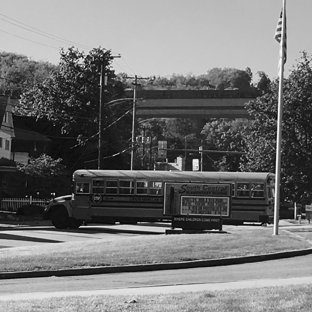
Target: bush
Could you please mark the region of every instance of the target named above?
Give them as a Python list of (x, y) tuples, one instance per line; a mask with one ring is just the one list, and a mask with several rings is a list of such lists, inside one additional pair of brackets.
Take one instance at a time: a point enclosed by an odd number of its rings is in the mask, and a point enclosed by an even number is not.
[(43, 215), (44, 207), (39, 205), (29, 204), (30, 205), (25, 205), (17, 209), (16, 215), (32, 216), (33, 215)]

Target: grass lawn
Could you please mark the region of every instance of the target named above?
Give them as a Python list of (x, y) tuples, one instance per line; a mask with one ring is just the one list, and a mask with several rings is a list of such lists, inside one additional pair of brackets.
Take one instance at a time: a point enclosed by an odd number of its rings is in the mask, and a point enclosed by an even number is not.
[(312, 306), (311, 285), (295, 285), (297, 286), (272, 287), (253, 289), (232, 290), (174, 294), (158, 295), (141, 295), (133, 297), (123, 296), (102, 296), (80, 297), (69, 297), (38, 300), (0, 302), (0, 310), (8, 312), (26, 311), (33, 312), (50, 312), (60, 311), (65, 312), (78, 311), (89, 312), (110, 311), (114, 312), (119, 311), (160, 312), (173, 312), (177, 311), (182, 312), (207, 312), (211, 311), (234, 312), (244, 312), (248, 311), (257, 312), (289, 312), (312, 311)]
[(277, 236), (272, 235), (272, 228), (257, 227), (250, 229), (240, 229), (224, 234), (196, 234), (174, 235), (157, 235), (126, 237), (120, 237), (116, 239), (103, 239), (64, 243), (56, 243), (30, 247), (21, 247), (0, 249), (0, 271), (7, 272), (61, 269), (94, 267), (101, 266), (111, 266), (176, 262), (194, 260), (213, 259), (235, 257), (250, 255), (258, 255), (283, 251), (303, 249), (312, 247), (307, 241), (284, 230), (280, 230)]

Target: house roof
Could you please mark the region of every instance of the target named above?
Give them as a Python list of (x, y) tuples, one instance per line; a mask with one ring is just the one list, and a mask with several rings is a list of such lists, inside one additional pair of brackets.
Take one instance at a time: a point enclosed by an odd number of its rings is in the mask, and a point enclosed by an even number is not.
[(51, 140), (47, 137), (37, 132), (29, 130), (18, 128), (16, 128), (14, 129), (15, 133), (15, 140), (31, 141), (44, 142), (50, 142)]
[(38, 130), (35, 128), (36, 124), (35, 120), (33, 117), (23, 116), (17, 116), (13, 114), (13, 120), (15, 135), (15, 140), (31, 141), (44, 142), (50, 142), (51, 140), (46, 136), (34, 130)]
[(1, 122), (2, 122), (6, 108), (7, 107), (8, 97), (4, 96), (0, 96), (0, 118)]

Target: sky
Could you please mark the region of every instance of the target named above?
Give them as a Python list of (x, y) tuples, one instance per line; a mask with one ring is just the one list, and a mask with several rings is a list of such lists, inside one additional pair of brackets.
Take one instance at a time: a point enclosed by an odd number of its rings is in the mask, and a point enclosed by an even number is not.
[[(113, 55), (121, 57), (113, 60), (112, 67), (116, 73), (124, 72), (131, 76), (147, 77), (156, 76), (168, 77), (174, 74), (201, 76), (214, 67), (243, 69), (250, 68), (256, 81), (258, 71), (264, 71), (272, 80), (278, 77), (279, 44), (273, 39), (282, 6), (282, 0), (87, 0), (0, 0), (0, 51), (11, 52), (25, 55), (36, 61), (47, 61), (57, 65), (60, 58), (60, 49), (73, 46), (87, 53), (93, 48), (101, 47), (111, 50)], [(299, 61), (302, 50), (312, 55), (312, 43), (310, 31), (312, 30), (312, 0), (287, 0), (287, 61), (284, 71), (286, 78)]]

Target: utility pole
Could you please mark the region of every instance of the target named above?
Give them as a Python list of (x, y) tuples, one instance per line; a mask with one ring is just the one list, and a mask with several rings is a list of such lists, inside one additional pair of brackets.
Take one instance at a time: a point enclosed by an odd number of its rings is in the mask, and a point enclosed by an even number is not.
[(133, 76), (135, 77), (125, 77), (129, 79), (134, 79), (134, 82), (132, 83), (134, 87), (133, 98), (133, 107), (132, 130), (131, 149), (131, 159), (130, 170), (132, 170), (134, 169), (134, 165), (135, 147), (135, 131), (136, 113), (136, 95), (137, 87), (141, 85), (139, 83), (138, 85), (138, 80), (151, 80), (151, 78), (149, 77), (137, 77), (137, 75)]
[(103, 132), (102, 128), (103, 114), (104, 108), (103, 110), (104, 103), (105, 91), (104, 89), (106, 85), (107, 87), (107, 74), (105, 73), (103, 61), (101, 63), (101, 67), (100, 86), (100, 95), (99, 114), (99, 127), (98, 146), (98, 170), (102, 169), (103, 161), (103, 155), (102, 140)]
[[(99, 125), (98, 131), (99, 129), (98, 144), (98, 168), (99, 170), (103, 168), (103, 152), (102, 143), (103, 133), (103, 129), (102, 125), (104, 117), (104, 109), (103, 109), (105, 101), (105, 87), (107, 86), (108, 78), (106, 71), (105, 73), (104, 57), (104, 55), (102, 61), (101, 59), (100, 70), (100, 93), (99, 114), (99, 122), (98, 127)], [(120, 58), (121, 56), (122, 55), (119, 55), (115, 56), (109, 56), (112, 58)]]

